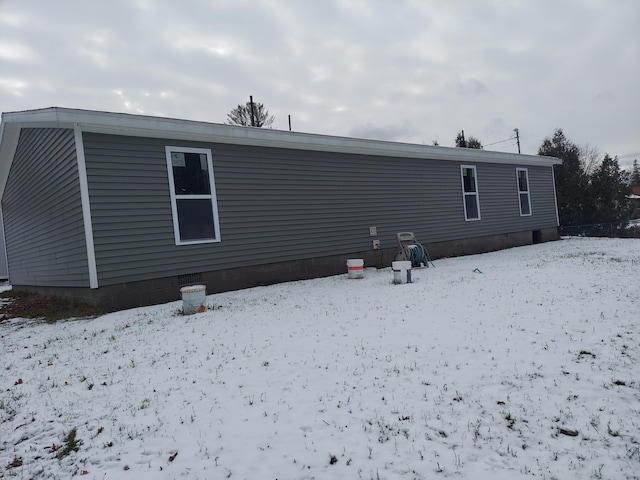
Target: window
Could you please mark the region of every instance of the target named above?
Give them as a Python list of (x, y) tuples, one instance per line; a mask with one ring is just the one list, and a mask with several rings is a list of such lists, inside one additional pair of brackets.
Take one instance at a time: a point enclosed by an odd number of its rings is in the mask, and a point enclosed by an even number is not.
[(531, 216), (531, 209), (529, 188), (528, 175), (528, 170), (525, 168), (517, 168), (516, 171), (518, 191), (519, 198), (520, 212), (520, 216)]
[(465, 221), (480, 220), (480, 215), (479, 200), (477, 184), (476, 167), (474, 166), (462, 165), (461, 169), (464, 205)]
[(172, 147), (166, 146), (166, 154), (172, 210), (175, 240), (177, 245), (205, 243), (220, 241), (220, 235), (211, 150), (185, 147)]

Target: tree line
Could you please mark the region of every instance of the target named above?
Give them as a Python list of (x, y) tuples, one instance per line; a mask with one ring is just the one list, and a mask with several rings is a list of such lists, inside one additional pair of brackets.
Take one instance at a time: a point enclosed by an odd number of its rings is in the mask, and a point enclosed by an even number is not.
[[(559, 220), (561, 226), (571, 226), (607, 223), (623, 223), (633, 218), (640, 217), (640, 209), (629, 200), (632, 186), (640, 187), (640, 167), (636, 158), (631, 173), (620, 169), (618, 159), (607, 154), (600, 161), (600, 153), (597, 148), (588, 146), (580, 147), (567, 139), (562, 129), (556, 129), (551, 138), (545, 138), (538, 151), (538, 155), (555, 157), (562, 160), (562, 164), (554, 166), (554, 172)], [(483, 149), (481, 141), (471, 136), (465, 139), (464, 131), (460, 131), (455, 140), (455, 147)]]
[(620, 169), (618, 159), (606, 153), (600, 162), (597, 149), (588, 146), (581, 148), (567, 138), (562, 129), (557, 128), (551, 138), (545, 138), (538, 151), (538, 155), (555, 157), (562, 160), (562, 164), (554, 166), (554, 173), (560, 226), (571, 226), (604, 223), (624, 223), (633, 217), (634, 209), (629, 197), (632, 185), (640, 185), (640, 172), (636, 159), (632, 174)]

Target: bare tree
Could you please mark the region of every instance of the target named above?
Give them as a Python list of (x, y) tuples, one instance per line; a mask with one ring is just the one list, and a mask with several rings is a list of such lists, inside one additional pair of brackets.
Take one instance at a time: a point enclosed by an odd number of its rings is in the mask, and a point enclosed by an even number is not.
[(269, 113), (262, 103), (257, 102), (253, 102), (253, 123), (252, 120), (252, 113), (251, 102), (247, 102), (243, 105), (241, 104), (231, 110), (229, 114), (227, 114), (227, 123), (233, 125), (251, 126), (260, 127), (270, 127), (275, 119), (275, 117), (269, 114)]
[(581, 165), (583, 170), (586, 175), (591, 176), (601, 163), (600, 156), (601, 158), (601, 153), (599, 149), (587, 143), (580, 147), (579, 157)]

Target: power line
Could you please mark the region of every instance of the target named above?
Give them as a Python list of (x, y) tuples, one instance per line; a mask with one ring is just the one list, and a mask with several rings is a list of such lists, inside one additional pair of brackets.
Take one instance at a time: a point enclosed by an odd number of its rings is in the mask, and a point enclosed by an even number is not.
[[(508, 145), (504, 145), (502, 146), (498, 149), (493, 149), (493, 151), (503, 151), (509, 148), (518, 145), (515, 142)], [(513, 140), (515, 140), (514, 138)]]
[(507, 139), (491, 143), (487, 144), (484, 144), (485, 148), (487, 146), (495, 145), (497, 144), (506, 142), (511, 140), (515, 140), (516, 138), (517, 137), (513, 136)]
[(484, 145), (484, 147), (495, 145), (515, 140), (516, 142), (509, 145), (507, 145), (507, 147), (511, 147), (512, 146), (517, 145), (518, 149), (518, 153), (521, 153), (520, 148), (520, 146), (519, 129), (515, 128), (517, 129), (514, 129), (515, 135), (503, 140), (498, 141), (487, 144)]

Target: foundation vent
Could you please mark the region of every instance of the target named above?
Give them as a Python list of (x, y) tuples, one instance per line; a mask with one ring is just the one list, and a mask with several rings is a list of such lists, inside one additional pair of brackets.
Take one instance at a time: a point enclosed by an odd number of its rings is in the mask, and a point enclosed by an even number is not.
[(186, 286), (191, 285), (198, 284), (202, 283), (202, 273), (194, 273), (190, 274), (179, 275), (177, 278), (178, 286)]

